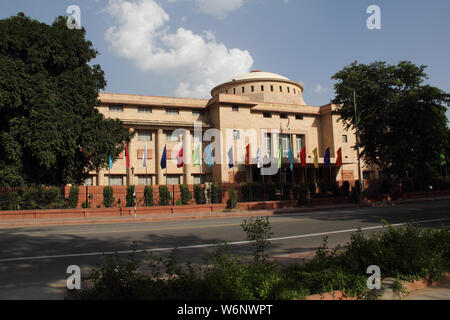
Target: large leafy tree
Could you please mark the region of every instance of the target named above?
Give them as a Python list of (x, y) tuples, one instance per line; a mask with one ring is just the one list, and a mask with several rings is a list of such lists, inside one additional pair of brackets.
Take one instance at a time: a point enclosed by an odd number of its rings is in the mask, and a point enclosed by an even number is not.
[(435, 87), (423, 83), (427, 78), (424, 66), (418, 66), (408, 61), (403, 61), (396, 65), (389, 65), (384, 62), (376, 62), (366, 65), (355, 62), (335, 74), (332, 78), (338, 82), (334, 86), (336, 94), (333, 103), (339, 105), (338, 111), (342, 120), (348, 128), (354, 128), (355, 120), (353, 89), (356, 93), (358, 125), (360, 133), (360, 144), (362, 148), (362, 157), (372, 163), (376, 164), (390, 177), (394, 179), (402, 179), (408, 177), (419, 179), (439, 173), (440, 153), (448, 152), (449, 138), (447, 120), (445, 113), (450, 102), (450, 95)]
[(106, 86), (104, 73), (99, 65), (89, 65), (90, 61), (96, 57), (98, 52), (92, 48), (92, 42), (85, 40), (85, 30), (68, 29), (65, 17), (58, 17), (51, 26), (29, 18), (20, 12), (17, 16), (0, 21), (0, 186), (11, 187), (31, 184), (42, 185), (62, 185), (70, 183), (80, 183), (87, 178), (88, 172), (105, 167), (110, 153), (115, 157), (123, 150), (123, 142), (131, 138), (119, 120), (107, 119), (94, 107), (99, 105), (98, 92)]

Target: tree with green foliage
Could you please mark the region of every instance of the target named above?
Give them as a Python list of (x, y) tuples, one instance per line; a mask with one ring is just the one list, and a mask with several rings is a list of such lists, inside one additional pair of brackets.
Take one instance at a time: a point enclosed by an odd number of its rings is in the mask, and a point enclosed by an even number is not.
[[(355, 129), (356, 117), (360, 136), (361, 157), (380, 168), (386, 176), (393, 180), (401, 180), (407, 177), (413, 177), (417, 180), (429, 178), (438, 172), (440, 156), (442, 152), (448, 152), (449, 138), (447, 120), (445, 113), (450, 103), (450, 95), (439, 89), (423, 83), (428, 78), (425, 72), (426, 66), (418, 66), (408, 61), (402, 61), (397, 65), (389, 65), (384, 62), (376, 62), (366, 65), (355, 62), (335, 74), (332, 78), (338, 82), (334, 85), (336, 96), (332, 103), (339, 105), (338, 112), (347, 129)], [(357, 114), (355, 117), (354, 102), (354, 91), (356, 94)]]
[(131, 134), (124, 128), (119, 120), (107, 119), (95, 108), (100, 104), (98, 99), (99, 91), (105, 88), (106, 84), (101, 66), (89, 63), (98, 55), (91, 42), (85, 39), (86, 31), (67, 28), (67, 17), (58, 17), (51, 26), (20, 14), (0, 21), (0, 111), (0, 187), (14, 187), (26, 185), (54, 185), (81, 184), (88, 176), (89, 172), (98, 170), (107, 166), (109, 154), (116, 158), (124, 148), (124, 141), (131, 139)]

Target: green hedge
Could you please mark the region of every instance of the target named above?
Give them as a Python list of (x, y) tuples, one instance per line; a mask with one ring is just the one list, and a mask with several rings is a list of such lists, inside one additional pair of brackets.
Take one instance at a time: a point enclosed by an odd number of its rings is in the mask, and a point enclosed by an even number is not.
[(170, 194), (169, 190), (167, 186), (162, 185), (160, 186), (159, 187), (159, 205), (162, 206), (168, 206), (170, 203)]
[(152, 186), (145, 186), (144, 191), (144, 205), (148, 207), (148, 206), (152, 206), (154, 205), (154, 201), (153, 188)]
[(114, 199), (113, 192), (113, 188), (109, 186), (103, 188), (103, 205), (107, 208), (109, 208), (113, 206), (115, 198)]

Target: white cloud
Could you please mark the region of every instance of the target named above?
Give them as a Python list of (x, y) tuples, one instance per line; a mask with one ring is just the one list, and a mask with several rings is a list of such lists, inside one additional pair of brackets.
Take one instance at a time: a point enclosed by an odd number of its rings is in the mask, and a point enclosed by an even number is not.
[(119, 56), (132, 60), (140, 70), (158, 73), (159, 76), (168, 76), (178, 81), (178, 88), (174, 91), (177, 96), (207, 98), (211, 89), (215, 86), (239, 74), (249, 71), (253, 63), (253, 59), (248, 51), (239, 49), (229, 49), (223, 44), (217, 41), (213, 32), (206, 30), (202, 36), (184, 28), (180, 28), (171, 33), (168, 23), (170, 18), (160, 5), (153, 0), (136, 0), (132, 1), (120, 0), (110, 0), (105, 11), (111, 15), (114, 26), (108, 29), (105, 36), (111, 47)]
[(244, 0), (195, 0), (198, 6), (203, 13), (212, 15), (220, 19), (225, 18), (228, 14), (228, 13), (236, 10), (243, 6)]
[(326, 92), (328, 90), (320, 84), (317, 84), (314, 90), (315, 93), (317, 94), (321, 94)]

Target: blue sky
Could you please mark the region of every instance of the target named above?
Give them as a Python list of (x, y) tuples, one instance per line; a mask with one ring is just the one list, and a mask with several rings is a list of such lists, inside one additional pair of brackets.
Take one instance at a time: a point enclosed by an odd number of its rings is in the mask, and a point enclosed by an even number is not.
[[(355, 60), (364, 64), (379, 60), (394, 64), (403, 59), (428, 66), (429, 83), (450, 93), (450, 18), (450, 0), (417, 1), (413, 0), (240, 0), (63, 0), (1, 0), (0, 5), (0, 18), (8, 17), (21, 11), (35, 19), (50, 23), (59, 15), (65, 15), (68, 5), (78, 5), (81, 10), (81, 25), (87, 29), (87, 37), (101, 54), (94, 62), (101, 65), (108, 81), (107, 92), (207, 98), (213, 86), (230, 79), (237, 74), (256, 69), (280, 74), (297, 81), (303, 82), (305, 86), (304, 99), (310, 105), (324, 105), (334, 97), (332, 75)], [(369, 15), (365, 12), (370, 5), (378, 5), (381, 9), (381, 30), (369, 30), (365, 24)]]

